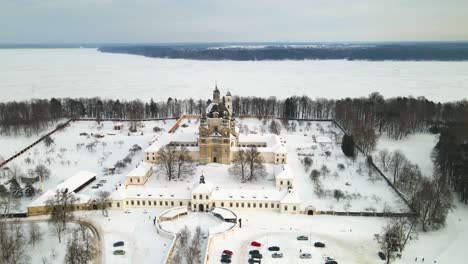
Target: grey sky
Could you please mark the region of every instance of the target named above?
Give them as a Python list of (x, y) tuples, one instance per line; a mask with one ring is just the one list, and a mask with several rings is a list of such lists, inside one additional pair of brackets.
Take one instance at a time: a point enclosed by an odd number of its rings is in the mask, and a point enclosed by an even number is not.
[(145, 42), (194, 42), (265, 41), (381, 41), (468, 40), (468, 0), (273, 0), (96, 0), (0, 0), (0, 43), (48, 43)]

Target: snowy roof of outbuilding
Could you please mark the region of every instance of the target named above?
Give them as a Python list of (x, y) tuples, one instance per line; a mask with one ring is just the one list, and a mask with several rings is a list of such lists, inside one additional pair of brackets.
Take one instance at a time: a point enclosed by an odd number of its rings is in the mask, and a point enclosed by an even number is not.
[(283, 198), (286, 193), (286, 189), (282, 190), (272, 189), (266, 189), (268, 190), (262, 189), (222, 189), (213, 191), (212, 195), (212, 199), (217, 200), (222, 200), (245, 201), (274, 201), (279, 202)]
[(302, 202), (297, 193), (292, 189), (290, 189), (287, 194), (281, 201), (282, 204), (300, 204)]
[(96, 177), (96, 173), (91, 172), (87, 171), (80, 171), (74, 175), (58, 185), (57, 185), (56, 189), (68, 189), (69, 192), (74, 192), (84, 184), (93, 178)]
[[(239, 134), (239, 139), (238, 146), (253, 144), (266, 144), (266, 147), (259, 147), (256, 149), (260, 152), (270, 152), (286, 154), (287, 150), (282, 139), (278, 135), (274, 134), (265, 134), (261, 135), (257, 134)], [(243, 147), (237, 147), (240, 148), (245, 148)]]
[(198, 134), (196, 133), (167, 133), (163, 134), (147, 148), (146, 147), (145, 152), (156, 152), (162, 147), (172, 142), (191, 144), (194, 143), (194, 144), (198, 142)]
[[(47, 201), (48, 200), (53, 197), (54, 197), (56, 193), (56, 189), (52, 189), (54, 190), (50, 190), (44, 193), (28, 205), (28, 207), (32, 207), (45, 206)], [(75, 204), (82, 204), (87, 203), (91, 200), (90, 196), (81, 194), (75, 194), (74, 192), (73, 196), (77, 198), (77, 202), (76, 200)]]
[(128, 177), (141, 177), (146, 176), (149, 170), (152, 170), (152, 164), (147, 162), (141, 162), (137, 167), (127, 174)]
[(275, 177), (278, 179), (292, 179), (294, 178), (291, 170), (289, 166), (287, 165), (283, 165), (282, 167), (282, 171)]
[(196, 187), (192, 190), (192, 193), (197, 194), (207, 194), (212, 192), (213, 190), (213, 184), (212, 184), (209, 182), (204, 182), (206, 183), (201, 183)]

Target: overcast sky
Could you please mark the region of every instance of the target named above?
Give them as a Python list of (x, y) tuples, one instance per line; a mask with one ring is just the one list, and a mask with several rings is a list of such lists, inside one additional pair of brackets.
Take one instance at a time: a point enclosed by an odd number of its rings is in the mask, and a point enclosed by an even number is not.
[(0, 43), (120, 43), (191, 42), (257, 42), (278, 41), (301, 42), (330, 41), (385, 41), (468, 40), (468, 0), (231, 0), (0, 0)]

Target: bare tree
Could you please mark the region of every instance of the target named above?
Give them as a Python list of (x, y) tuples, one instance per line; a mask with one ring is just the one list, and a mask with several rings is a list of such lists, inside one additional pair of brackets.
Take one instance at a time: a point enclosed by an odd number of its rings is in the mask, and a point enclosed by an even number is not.
[(29, 239), (29, 243), (33, 245), (34, 248), (36, 243), (41, 241), (43, 236), (39, 224), (32, 222), (30, 222), (28, 227)]
[(390, 152), (386, 149), (383, 149), (378, 152), (376, 159), (377, 161), (380, 165), (383, 170), (384, 171), (388, 171), (390, 164), (391, 160), (391, 156)]
[(72, 205), (79, 200), (75, 197), (73, 193), (70, 193), (66, 190), (56, 190), (55, 194), (51, 197), (46, 200), (46, 205), (50, 211), (51, 215), (50, 216), (49, 222), (54, 228), (55, 233), (58, 238), (60, 244), (61, 242), (61, 236), (63, 231), (66, 230), (66, 223), (74, 218), (73, 209)]
[(87, 264), (91, 262), (95, 258), (97, 254), (97, 249), (95, 245), (94, 238), (89, 229), (84, 225), (80, 224), (78, 228), (74, 229), (72, 234), (72, 238), (68, 240), (67, 245), (67, 249), (65, 257), (65, 264)]
[(46, 180), (50, 177), (51, 173), (50, 169), (48, 169), (45, 165), (41, 164), (39, 164), (35, 167), (34, 171), (36, 175), (40, 177), (41, 181)]
[(96, 204), (99, 210), (100, 209), (101, 211), (103, 216), (107, 217), (108, 216), (108, 212), (107, 208), (109, 207), (110, 198), (109, 200), (110, 194), (110, 192), (106, 191), (98, 191), (97, 193)]
[(5, 221), (4, 219), (0, 219), (0, 264), (21, 264), (29, 262), (29, 258), (25, 251), (26, 240), (23, 229), (23, 225), (17, 220), (10, 222)]
[(166, 146), (159, 149), (158, 152), (157, 163), (160, 167), (162, 171), (167, 177), (169, 181), (173, 179), (175, 177), (176, 171), (176, 165), (177, 161), (178, 151), (176, 147), (171, 145), (166, 145)]
[(264, 176), (266, 173), (264, 164), (264, 160), (260, 153), (255, 146), (251, 146), (247, 149), (246, 154), (246, 158), (248, 171), (247, 178), (248, 181), (251, 181), (257, 178), (257, 177)]
[(390, 161), (390, 167), (392, 171), (393, 177), (393, 184), (396, 184), (396, 182), (402, 169), (404, 166), (408, 161), (405, 155), (400, 150), (396, 150), (393, 154)]
[(193, 175), (195, 168), (191, 157), (188, 150), (185, 146), (181, 146), (176, 156), (176, 163), (177, 179), (182, 178), (186, 176)]
[(240, 149), (234, 154), (233, 161), (233, 165), (229, 168), (229, 172), (230, 174), (241, 178), (241, 181), (244, 183), (248, 168), (246, 151), (242, 149)]

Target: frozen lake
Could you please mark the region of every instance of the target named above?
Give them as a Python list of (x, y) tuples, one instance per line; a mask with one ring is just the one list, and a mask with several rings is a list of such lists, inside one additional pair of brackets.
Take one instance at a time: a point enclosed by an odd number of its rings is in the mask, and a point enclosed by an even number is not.
[(165, 100), (169, 97), (184, 98), (206, 98), (210, 93), (216, 81), (223, 91), (229, 90), (236, 95), (265, 96), (275, 96), (282, 98), (293, 95), (307, 95), (313, 97), (337, 98), (365, 96), (376, 91), (387, 97), (402, 96), (423, 96), (434, 101), (450, 101), (468, 98), (468, 62), (436, 62), (429, 61), (419, 62), (385, 61), (376, 62), (335, 60), (283, 61), (205, 61), (162, 59), (149, 58), (134, 55), (101, 53), (94, 49), (0, 49), (0, 101), (19, 100), (35, 98), (66, 97), (92, 97), (117, 98), (150, 100), (149, 98)]

